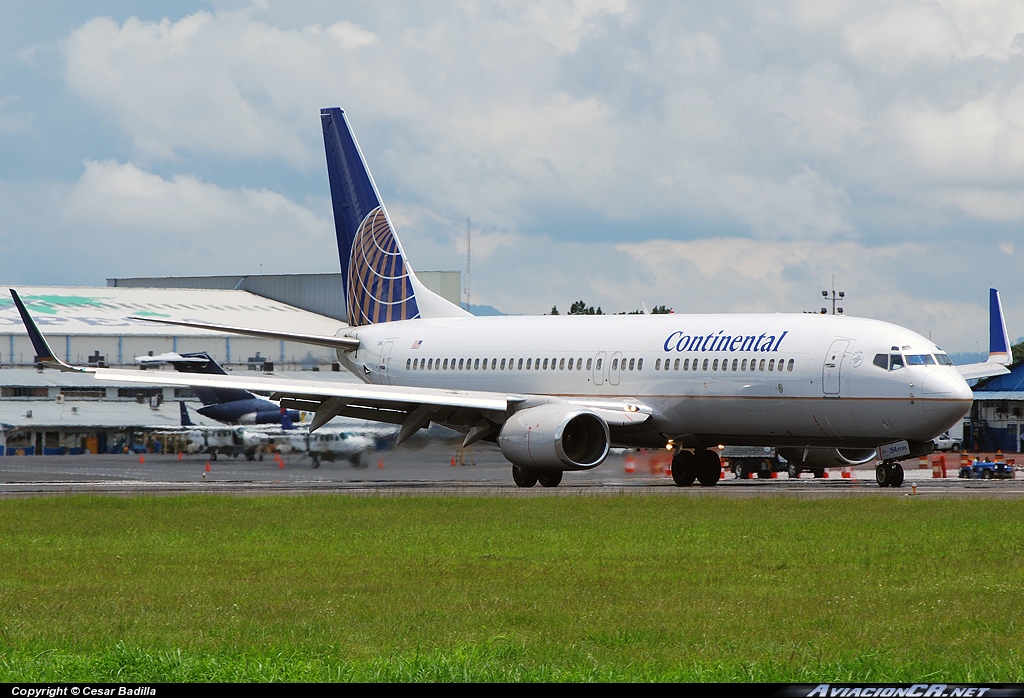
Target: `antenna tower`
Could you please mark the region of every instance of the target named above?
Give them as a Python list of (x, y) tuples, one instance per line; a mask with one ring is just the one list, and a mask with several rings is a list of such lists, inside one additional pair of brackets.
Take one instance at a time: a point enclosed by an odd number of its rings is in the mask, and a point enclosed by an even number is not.
[(471, 292), (471, 233), (470, 218), (467, 216), (466, 225), (466, 271), (465, 292), (464, 291), (466, 311), (470, 310)]

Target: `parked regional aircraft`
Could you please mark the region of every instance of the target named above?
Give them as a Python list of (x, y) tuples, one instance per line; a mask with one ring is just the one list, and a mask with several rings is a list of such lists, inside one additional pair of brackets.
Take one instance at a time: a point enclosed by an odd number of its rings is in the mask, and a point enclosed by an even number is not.
[[(919, 334), (889, 323), (846, 316), (791, 314), (475, 317), (426, 289), (412, 272), (343, 110), (333, 107), (320, 111), (349, 324), (332, 337), (177, 320), (152, 321), (332, 347), (343, 365), (364, 381), (364, 385), (235, 376), (151, 376), (147, 372), (73, 367), (55, 358), (15, 293), (15, 298), (42, 362), (62, 369), (93, 372), (98, 379), (270, 391), (283, 406), (316, 412), (309, 430), (314, 431), (338, 415), (400, 424), (397, 444), (432, 422), (465, 433), (464, 445), (481, 440), (495, 441), (512, 465), (513, 480), (520, 486), (558, 486), (564, 471), (597, 468), (613, 446), (674, 449), (672, 476), (679, 486), (717, 484), (722, 467), (716, 445), (774, 446), (787, 459), (808, 468), (865, 463), (879, 456), (876, 478), (881, 487), (903, 484), (901, 460), (930, 452), (932, 439), (968, 413), (973, 393), (944, 351)], [(1008, 357), (971, 369), (973, 377), (1004, 372)]]
[[(234, 424), (278, 424), (290, 429), (290, 424), (301, 420), (298, 410), (286, 410), (278, 404), (257, 396), (247, 390), (199, 385), (191, 385), (193, 390), (205, 406), (197, 410), (201, 415), (222, 422)], [(164, 363), (172, 365), (177, 372), (213, 375), (228, 375), (222, 366), (205, 352), (179, 354), (175, 351), (155, 356), (136, 357), (136, 362), (145, 367), (153, 367)]]
[(192, 453), (207, 453), (214, 462), (220, 454), (235, 457), (244, 455), (248, 461), (263, 460), (266, 453), (309, 455), (313, 469), (319, 468), (321, 461), (347, 460), (354, 468), (365, 468), (368, 464), (365, 457), (369, 454), (386, 449), (397, 432), (397, 428), (364, 425), (329, 425), (312, 434), (304, 427), (295, 427), (285, 414), (280, 415), (280, 424), (275, 426), (270, 424), (203, 427), (195, 425), (190, 418), (186, 404), (180, 401), (181, 424), (189, 444), (188, 451)]

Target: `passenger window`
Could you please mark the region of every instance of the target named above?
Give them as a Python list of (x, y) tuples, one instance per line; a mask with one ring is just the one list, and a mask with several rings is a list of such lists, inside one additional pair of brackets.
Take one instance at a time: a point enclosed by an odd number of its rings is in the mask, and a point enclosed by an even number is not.
[(737, 371), (738, 363), (738, 359), (733, 359), (732, 364), (732, 371)]
[(599, 358), (596, 365), (596, 370), (601, 371), (602, 367), (603, 360)]
[(532, 363), (532, 359), (529, 359), (529, 357), (526, 361), (526, 370), (530, 370), (531, 368)]
[(712, 371), (717, 371), (719, 362), (716, 358), (713, 362), (712, 367)]
[(759, 363), (759, 371), (764, 371), (765, 367), (765, 359), (761, 359)]
[[(674, 362), (673, 370), (675, 371), (679, 371), (680, 369), (680, 359), (676, 358)], [(688, 359), (687, 362), (688, 364)]]
[(518, 362), (517, 366), (518, 370), (522, 370), (523, 366), (523, 361), (524, 361), (521, 357), (519, 360), (518, 358)]
[(593, 359), (588, 358), (586, 366), (586, 368), (588, 371), (592, 370), (592, 365)]
[(578, 357), (576, 363), (577, 371), (581, 370), (582, 368), (582, 358)]
[(546, 357), (543, 361), (543, 369), (546, 370), (547, 370), (549, 361)]
[(637, 370), (641, 372), (643, 365), (643, 360), (641, 357), (637, 362)]
[[(655, 366), (655, 370), (657, 371), (661, 369), (661, 359), (657, 359), (656, 362)], [(668, 366), (668, 363), (666, 360), (666, 370)]]
[(741, 364), (741, 371), (746, 371), (747, 369), (747, 361), (748, 360), (744, 359)]
[[(707, 371), (709, 362), (709, 360), (705, 358), (703, 361), (703, 366), (702, 370)], [(694, 366), (696, 366), (696, 362), (695, 361)]]
[(407, 359), (406, 370), (410, 370), (411, 368), (411, 359)]
[(498, 359), (494, 358), (491, 361), (491, 370), (495, 370), (497, 366), (497, 360)]
[(559, 370), (564, 370), (565, 364), (565, 360), (564, 358), (559, 361)]
[(574, 360), (573, 358), (570, 358), (568, 364), (568, 370), (573, 370)]
[(793, 359), (788, 360), (787, 369), (788, 372), (792, 372), (794, 369), (795, 360)]
[(460, 359), (458, 364), (459, 370), (463, 370), (464, 368), (464, 359)]
[(768, 365), (768, 370), (769, 372), (774, 370), (775, 359), (770, 359)]
[(501, 361), (500, 366), (500, 370), (505, 370), (506, 364), (506, 359), (503, 358)]

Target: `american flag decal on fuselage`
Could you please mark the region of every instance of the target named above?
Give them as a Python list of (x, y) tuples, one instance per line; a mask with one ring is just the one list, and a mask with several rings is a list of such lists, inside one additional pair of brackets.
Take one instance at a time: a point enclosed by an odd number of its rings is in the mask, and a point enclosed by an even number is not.
[(347, 290), (349, 324), (355, 326), (410, 319), (420, 317), (409, 272), (396, 238), (382, 207), (378, 206), (365, 217), (357, 229), (350, 253)]

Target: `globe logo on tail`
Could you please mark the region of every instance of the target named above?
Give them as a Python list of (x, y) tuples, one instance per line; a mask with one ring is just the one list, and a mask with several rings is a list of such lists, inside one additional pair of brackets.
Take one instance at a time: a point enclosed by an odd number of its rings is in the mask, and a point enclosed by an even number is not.
[(419, 313), (409, 271), (394, 233), (382, 207), (378, 206), (365, 217), (359, 226), (351, 248), (347, 291), (348, 297), (349, 325), (356, 326), (417, 318)]

